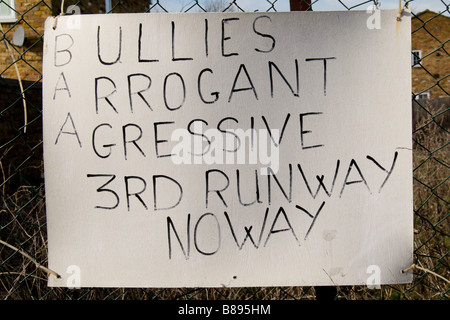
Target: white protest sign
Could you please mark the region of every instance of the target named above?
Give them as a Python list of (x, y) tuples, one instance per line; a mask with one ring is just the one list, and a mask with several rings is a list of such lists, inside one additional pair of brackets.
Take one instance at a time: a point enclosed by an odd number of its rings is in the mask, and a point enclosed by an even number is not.
[(68, 17), (59, 17), (54, 30), (52, 17), (46, 21), (44, 55), (44, 149), (49, 267), (62, 277), (49, 276), (49, 286), (88, 287), (165, 287), (347, 285), (410, 282), (413, 276), (400, 272), (412, 263), (413, 239), (411, 114), (410, 95), (410, 19), (407, 15), (397, 22), (397, 11), (381, 11), (375, 28), (369, 27), (370, 12), (351, 12), (135, 14), (79, 15), (75, 23)]

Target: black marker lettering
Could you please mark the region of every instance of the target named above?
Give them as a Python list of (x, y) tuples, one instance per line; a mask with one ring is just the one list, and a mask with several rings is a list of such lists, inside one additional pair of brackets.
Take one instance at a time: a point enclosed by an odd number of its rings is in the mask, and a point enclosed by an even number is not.
[(198, 80), (198, 92), (200, 97), (202, 101), (203, 102), (207, 104), (212, 104), (218, 100), (219, 98), (219, 92), (214, 92), (210, 93), (211, 96), (215, 98), (212, 100), (205, 100), (205, 99), (202, 94), (201, 87), (201, 81), (202, 75), (206, 72), (213, 74), (213, 72), (211, 69), (207, 68), (205, 69), (204, 69), (199, 73)]
[[(230, 117), (226, 117), (219, 121), (219, 122), (217, 126), (218, 131), (223, 132), (221, 133), (227, 134), (233, 136), (237, 143), (236, 142), (237, 146), (233, 149), (231, 150), (224, 148), (223, 147), (223, 151), (228, 152), (235, 152), (240, 149), (241, 143), (239, 136), (235, 133), (229, 130), (222, 129), (221, 126), (225, 121), (232, 120), (237, 123), (239, 123), (239, 122), (236, 118)], [(224, 142), (225, 147), (229, 145), (230, 144), (229, 139), (225, 139), (225, 144)]]
[(253, 226), (248, 227), (244, 225), (244, 229), (246, 233), (246, 234), (243, 241), (239, 244), (238, 240), (229, 216), (227, 212), (225, 210), (224, 214), (231, 232), (234, 240), (239, 250), (241, 250), (248, 239), (250, 239), (250, 240), (255, 248), (258, 249), (261, 243), (262, 238), (268, 216), (269, 208), (266, 208), (264, 217), (262, 225), (260, 231), (259, 235), (259, 239), (257, 243), (254, 240), (251, 234), (251, 230), (253, 229)]
[[(221, 170), (215, 169), (211, 169), (213, 170), (208, 170), (205, 172), (206, 190), (206, 195), (205, 199), (206, 203), (206, 208), (208, 208), (209, 202), (209, 193), (214, 192), (216, 193), (221, 200), (225, 207), (228, 207), (221, 193), (227, 189), (229, 185), (229, 179), (227, 175), (223, 172)], [(210, 189), (210, 175), (215, 172), (221, 174), (226, 180), (226, 185), (221, 189)]]
[(159, 62), (159, 60), (155, 59), (145, 59), (141, 58), (142, 44), (141, 40), (142, 38), (142, 23), (140, 23), (139, 25), (139, 29), (138, 46), (138, 62)]
[[(65, 134), (72, 135), (76, 137), (80, 148), (82, 148), (82, 145), (77, 131), (72, 117), (70, 113), (70, 111), (67, 115), (65, 120), (62, 126), (61, 127), (56, 139), (55, 144), (56, 145), (61, 135), (61, 134)], [(72, 131), (63, 131), (65, 127), (68, 122), (69, 119), (72, 127)]]
[[(185, 103), (186, 95), (186, 88), (185, 83), (182, 76), (175, 72), (167, 75), (164, 80), (163, 91), (163, 96), (165, 105), (167, 109), (172, 111), (180, 109), (184, 104)], [(182, 86), (182, 101), (179, 106), (173, 107), (169, 106), (169, 104), (167, 100), (167, 83), (169, 78), (174, 76), (178, 78), (179, 79)], [(174, 91), (170, 91), (170, 96), (172, 96)]]
[[(69, 97), (70, 98), (71, 98), (71, 94), (67, 84), (67, 82), (63, 71), (60, 75), (55, 86), (54, 94), (53, 99), (54, 100), (55, 100), (57, 91), (66, 91)], [(58, 83), (59, 85), (61, 78), (64, 83), (64, 86), (62, 87), (58, 87)]]
[[(237, 190), (239, 203), (244, 206), (248, 206), (252, 205), (256, 203), (263, 203), (260, 199), (259, 185), (258, 178), (258, 170), (254, 170), (255, 176), (255, 198), (252, 202), (248, 203), (244, 203), (242, 200), (241, 194), (240, 179), (240, 171), (236, 169), (237, 183)], [(245, 180), (247, 184), (249, 180)], [(245, 189), (249, 189), (247, 186)]]
[(308, 149), (322, 147), (325, 145), (321, 144), (315, 145), (305, 146), (304, 141), (304, 135), (308, 133), (309, 133), (313, 132), (309, 130), (304, 130), (303, 118), (306, 116), (317, 115), (319, 115), (323, 113), (321, 112), (312, 112), (308, 113), (304, 113), (299, 115), (300, 119), (300, 136), (301, 146), (304, 151), (304, 149)]
[(277, 148), (280, 145), (284, 132), (290, 117), (290, 113), (288, 113), (286, 117), (282, 128), (280, 134), (278, 141), (278, 142), (274, 140), (274, 138), (272, 134), (272, 132), (268, 123), (267, 122), (266, 118), (263, 116), (262, 115), (262, 119), (274, 144)]
[[(140, 147), (136, 142), (141, 139), (143, 134), (142, 129), (137, 125), (132, 123), (128, 123), (130, 124), (127, 124), (122, 127), (123, 137), (124, 156), (125, 160), (128, 160), (128, 150), (127, 146), (130, 142), (131, 143), (137, 148), (144, 157), (146, 157), (145, 153), (143, 151)], [(128, 138), (129, 132), (128, 128), (136, 128), (138, 131), (138, 137), (135, 138), (130, 140)]]
[(302, 211), (308, 215), (309, 217), (313, 219), (313, 220), (310, 225), (304, 238), (304, 240), (306, 240), (317, 218), (322, 209), (325, 204), (325, 202), (324, 200), (314, 216), (307, 210), (302, 207), (298, 205), (296, 205), (296, 208)]
[[(72, 54), (70, 50), (69, 49), (73, 46), (74, 42), (74, 41), (71, 35), (67, 34), (60, 34), (62, 35), (57, 35), (55, 38), (55, 42), (54, 63), (54, 67), (58, 67), (66, 65), (70, 63), (72, 59)], [(70, 44), (68, 45), (63, 49), (59, 49), (58, 41), (62, 41), (60, 38), (62, 37), (67, 38), (70, 40)], [(66, 57), (66, 58), (60, 61), (57, 59), (64, 53)]]
[[(187, 127), (187, 131), (192, 135), (194, 136), (198, 136), (207, 141), (208, 146), (203, 151), (203, 146), (201, 142), (194, 141), (194, 152), (188, 152), (191, 154), (195, 156), (202, 156), (208, 153), (210, 149), (211, 145), (211, 141), (207, 136), (202, 133), (199, 133), (192, 130), (191, 126), (194, 125), (194, 129), (198, 126), (193, 123), (200, 122), (201, 122), (207, 125), (209, 123), (202, 119), (194, 119), (189, 122), (189, 123)], [(199, 149), (203, 152), (199, 153), (195, 153), (196, 150)], [(200, 123), (200, 127), (201, 129), (201, 125)]]
[(120, 60), (122, 49), (122, 29), (119, 25), (119, 36), (118, 53), (116, 58), (114, 61), (110, 61), (108, 62), (104, 60), (103, 59), (101, 56), (101, 51), (100, 46), (101, 48), (100, 41), (100, 26), (98, 26), (97, 37), (97, 51), (99, 62), (105, 65), (112, 65), (116, 63)]
[(255, 19), (253, 23), (253, 31), (258, 35), (262, 37), (271, 39), (271, 45), (270, 49), (266, 50), (262, 50), (257, 48), (255, 48), (255, 51), (263, 53), (268, 53), (274, 50), (276, 41), (274, 37), (268, 34), (265, 34), (260, 32), (256, 30), (256, 22), (261, 19), (263, 18), (267, 18), (271, 23), (271, 18), (268, 16), (260, 16), (256, 18)]
[[(100, 99), (104, 99), (108, 104), (115, 112), (115, 113), (119, 113), (111, 101), (110, 98), (113, 94), (117, 92), (115, 83), (110, 78), (102, 76), (103, 77), (99, 77), (95, 78), (95, 100), (96, 112), (98, 115), (99, 111), (99, 101)], [(99, 96), (99, 91), (100, 83), (104, 83), (104, 79), (105, 80), (111, 84), (112, 84), (113, 88), (113, 90), (105, 95), (101, 96)]]
[(327, 74), (327, 60), (332, 60), (337, 58), (335, 57), (330, 57), (326, 58), (308, 58), (304, 60), (308, 62), (311, 61), (318, 61), (322, 60), (323, 62), (324, 73), (323, 84), (324, 92), (324, 96), (326, 96), (326, 92)]
[(186, 232), (186, 246), (184, 246), (176, 230), (171, 218), (168, 215), (167, 220), (167, 227), (168, 239), (169, 255), (169, 259), (173, 258), (172, 257), (172, 247), (171, 234), (171, 230), (173, 230), (186, 260), (188, 260), (190, 255), (190, 225), (191, 215), (189, 214), (187, 215)]
[(380, 193), (382, 189), (386, 183), (390, 176), (395, 166), (396, 160), (397, 160), (398, 152), (395, 152), (393, 161), (390, 169), (388, 170), (387, 170), (380, 165), (374, 158), (368, 155), (367, 154), (367, 159), (371, 160), (373, 162), (382, 170), (388, 174), (380, 187), (378, 192)]
[(293, 165), (289, 164), (289, 193), (287, 194), (283, 187), (281, 185), (271, 167), (267, 167), (268, 190), (268, 200), (269, 206), (271, 203), (271, 192), (272, 194), (271, 187), (271, 179), (273, 178), (284, 196), (289, 203), (292, 201), (292, 166)]
[[(364, 183), (364, 184), (367, 188), (370, 194), (371, 194), (370, 188), (369, 187), (356, 162), (354, 159), (352, 159), (349, 165), (347, 173), (339, 197), (341, 197), (343, 193), (345, 186), (348, 185), (358, 183)], [(349, 176), (351, 171), (353, 167), (355, 167), (361, 179), (359, 180), (348, 181)]]
[[(198, 220), (194, 228), (194, 243), (196, 248), (198, 252), (204, 255), (212, 255), (216, 253), (220, 248), (221, 242), (221, 238), (220, 225), (218, 220), (216, 216), (212, 213), (204, 213)], [(216, 221), (217, 229), (218, 241), (216, 249), (210, 252), (207, 252), (200, 249), (197, 242), (197, 230), (199, 226), (201, 221), (206, 217), (210, 217), (208, 216), (213, 216), (215, 223)]]
[(175, 55), (175, 22), (173, 21), (171, 21), (172, 31), (172, 61), (184, 61), (193, 60), (193, 58), (176, 58)]
[(105, 185), (106, 186), (112, 182), (116, 177), (115, 175), (111, 174), (87, 174), (88, 179), (89, 178), (98, 178), (96, 177), (105, 178), (110, 178), (106, 183), (101, 186), (96, 190), (98, 193), (102, 192), (106, 192), (110, 193), (114, 196), (115, 200), (114, 204), (110, 206), (98, 206), (100, 205), (94, 206), (96, 207), (94, 208), (111, 210), (117, 208), (120, 202), (119, 196), (118, 196), (116, 192), (110, 189), (105, 188)]
[[(140, 97), (141, 99), (150, 110), (153, 111), (153, 110), (149, 103), (145, 98), (142, 93), (150, 89), (152, 82), (150, 77), (146, 75), (141, 73), (136, 73), (138, 74), (132, 74), (128, 75), (127, 80), (128, 78), (128, 91), (130, 106), (130, 110), (132, 114), (134, 110), (133, 107), (133, 96), (136, 95)], [(132, 79), (136, 78), (137, 77), (141, 78), (146, 79), (146, 80), (148, 84), (147, 84), (146, 88), (137, 90), (134, 89), (134, 87)]]
[[(265, 241), (264, 246), (265, 247), (271, 235), (275, 233), (283, 232), (288, 231), (290, 230), (295, 239), (299, 246), (300, 244), (300, 243), (291, 225), (289, 220), (283, 207), (280, 207), (275, 217), (269, 232)], [(280, 214), (282, 214), (288, 226), (288, 228), (274, 230), (275, 225), (278, 220), (280, 216)]]
[(232, 37), (225, 36), (225, 25), (229, 23), (227, 22), (233, 21), (237, 21), (240, 19), (238, 18), (228, 18), (222, 20), (222, 36), (221, 41), (222, 47), (222, 56), (225, 57), (236, 56), (239, 54), (237, 53), (225, 53), (225, 41), (232, 39), (230, 38)]
[(164, 140), (158, 139), (158, 126), (163, 125), (172, 124), (176, 122), (170, 121), (166, 122), (155, 122), (154, 124), (155, 150), (157, 158), (168, 157), (172, 156), (174, 154), (160, 154), (159, 151), (158, 146), (159, 144), (168, 142), (168, 140)]
[[(256, 92), (256, 90), (244, 64), (241, 64), (234, 80), (232, 88), (229, 97), (228, 102), (230, 102), (234, 92), (238, 92), (243, 91), (252, 90), (255, 96), (256, 100), (258, 100), (258, 96)], [(236, 84), (242, 70), (243, 70), (250, 86), (246, 87), (238, 88), (236, 88)]]
[(208, 42), (208, 21), (207, 19), (203, 20), (205, 21), (205, 41), (204, 39), (205, 45), (205, 54), (207, 58), (209, 53)]
[[(154, 209), (155, 211), (162, 210), (168, 210), (174, 208), (179, 205), (183, 197), (183, 189), (180, 183), (176, 180), (168, 176), (162, 175), (154, 175), (153, 178), (153, 191), (154, 205)], [(158, 193), (157, 186), (157, 181), (161, 179), (163, 179), (167, 181), (171, 181), (173, 185), (177, 186), (179, 195), (178, 198), (174, 204), (166, 206), (167, 207), (159, 207), (158, 204), (157, 198)], [(172, 190), (168, 190), (167, 185), (164, 189), (164, 193), (172, 195), (176, 194)]]
[(296, 58), (295, 61), (296, 81), (296, 92), (291, 85), (284, 76), (276, 65), (271, 61), (269, 61), (269, 73), (270, 83), (271, 97), (273, 98), (274, 94), (273, 73), (273, 68), (276, 68), (275, 69), (284, 81), (290, 90), (294, 97), (299, 97), (299, 73), (298, 62)]
[[(125, 176), (124, 178), (126, 191), (127, 205), (128, 211), (130, 211), (130, 197), (134, 195), (145, 208), (147, 211), (147, 206), (144, 201), (141, 197), (140, 194), (142, 194), (146, 189), (146, 182), (143, 178), (136, 176)], [(129, 189), (130, 189), (129, 184), (130, 186), (129, 180), (133, 180), (142, 182), (143, 187), (139, 191), (131, 193)]]
[(335, 184), (338, 173), (339, 172), (340, 160), (337, 160), (335, 172), (330, 190), (331, 191), (328, 191), (323, 182), (324, 178), (324, 175), (319, 176), (317, 174), (316, 178), (319, 182), (319, 184), (315, 193), (313, 193), (309, 185), (308, 181), (300, 164), (296, 164), (301, 174), (307, 188), (313, 199), (315, 199), (317, 196), (321, 188), (322, 188), (329, 198), (330, 197), (331, 197)]
[[(112, 147), (116, 145), (117, 144), (103, 144), (102, 147), (105, 148), (109, 148), (108, 153), (105, 155), (104, 153), (103, 155), (99, 153), (96, 147), (96, 134), (98, 129), (105, 126), (110, 128), (111, 130), (112, 126), (108, 123), (103, 123), (99, 125), (93, 130), (92, 137), (92, 146), (94, 151), (97, 156), (104, 159), (109, 157), (110, 156), (112, 151)], [(106, 135), (109, 137), (111, 137), (111, 135)]]

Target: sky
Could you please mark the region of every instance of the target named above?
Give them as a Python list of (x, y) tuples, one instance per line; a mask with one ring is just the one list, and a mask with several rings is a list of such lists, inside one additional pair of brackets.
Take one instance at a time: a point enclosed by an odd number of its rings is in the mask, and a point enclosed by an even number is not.
[[(354, 10), (365, 10), (374, 3), (366, 0), (318, 0), (315, 4), (313, 0), (313, 11), (342, 10), (347, 10), (345, 6)], [(409, 2), (409, 8), (415, 13), (423, 11), (427, 9), (439, 13), (446, 10), (450, 4), (450, 0), (414, 0)], [(249, 12), (256, 11), (256, 10), (266, 12), (271, 6), (267, 0), (237, 0), (238, 5), (245, 11)], [(178, 12), (183, 11), (195, 4), (195, 0), (158, 0), (169, 12)], [(380, 5), (381, 3), (380, 9), (394, 9), (398, 8), (399, 4), (398, 0), (379, 0)], [(289, 0), (270, 0), (270, 2), (274, 2), (274, 5), (277, 11), (289, 11)], [(201, 4), (205, 3), (209, 0), (197, 0)], [(225, 2), (229, 2), (231, 0), (225, 0)]]

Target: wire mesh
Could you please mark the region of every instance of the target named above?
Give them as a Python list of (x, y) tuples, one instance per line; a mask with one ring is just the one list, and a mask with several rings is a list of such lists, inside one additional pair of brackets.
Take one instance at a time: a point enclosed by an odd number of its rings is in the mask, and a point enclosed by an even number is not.
[[(148, 299), (152, 300), (229, 299), (276, 299), (283, 300), (315, 298), (314, 287), (199, 288), (150, 289), (146, 288), (125, 289), (121, 288), (69, 289), (48, 287), (45, 266), (47, 262), (47, 246), (42, 141), (42, 70), (43, 24), (46, 17), (61, 14), (61, 0), (0, 0), (1, 43), (0, 56), (0, 298), (5, 299)], [(380, 289), (369, 289), (363, 286), (338, 287), (336, 299), (449, 299), (449, 260), (449, 185), (450, 61), (449, 57), (450, 23), (449, 4), (442, 0), (404, 1), (412, 10), (412, 78), (413, 91), (411, 97), (413, 111), (414, 203), (414, 264), (414, 282), (404, 285), (385, 285)], [(138, 1), (112, 0), (110, 12), (191, 12), (214, 11), (242, 12), (255, 11), (290, 11), (289, 1), (201, 0), (164, 0)], [(398, 7), (397, 1), (302, 0), (291, 2), (300, 10), (365, 10), (374, 4), (385, 9)], [(105, 1), (80, 0), (64, 2), (64, 10), (75, 4), (83, 14), (106, 13)], [(26, 40), (23, 46), (13, 45), (13, 34), (21, 25), (26, 30)]]

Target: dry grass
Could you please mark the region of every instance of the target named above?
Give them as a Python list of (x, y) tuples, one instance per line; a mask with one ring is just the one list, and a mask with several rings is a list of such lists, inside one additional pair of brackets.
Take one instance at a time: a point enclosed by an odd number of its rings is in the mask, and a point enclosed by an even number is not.
[[(3, 165), (4, 161), (0, 158), (1, 191), (0, 218), (0, 236), (1, 240), (23, 250), (29, 257), (0, 243), (0, 299), (7, 299), (171, 299), (229, 299), (248, 300), (259, 299), (264, 300), (315, 299), (315, 292), (313, 287), (234, 288), (183, 289), (106, 289), (102, 288), (73, 290), (61, 288), (49, 288), (46, 281), (47, 275), (42, 269), (37, 267), (36, 262), (45, 266), (47, 257), (47, 239), (46, 235), (44, 190), (43, 185), (37, 187), (22, 186), (11, 192), (9, 178), (14, 170)], [(450, 279), (448, 255), (450, 245), (449, 234), (449, 202), (450, 198), (449, 171), (449, 128), (433, 121), (430, 117), (421, 120), (414, 133), (414, 158), (415, 262), (418, 266), (432, 271), (446, 279)], [(350, 299), (354, 300), (367, 299), (449, 299), (449, 282), (423, 270), (414, 270), (414, 280), (412, 284), (382, 286), (381, 290), (369, 289), (364, 286), (338, 287), (338, 299)]]

